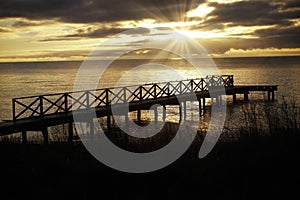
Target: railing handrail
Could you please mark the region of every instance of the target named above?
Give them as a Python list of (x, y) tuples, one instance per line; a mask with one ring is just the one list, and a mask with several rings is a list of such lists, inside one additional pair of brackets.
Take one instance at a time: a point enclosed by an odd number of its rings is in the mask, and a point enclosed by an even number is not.
[[(212, 86), (222, 86), (226, 87), (233, 86), (233, 75), (211, 75), (204, 78), (189, 79), (173, 81), (150, 83), (135, 85), (130, 85), (122, 87), (110, 87), (91, 90), (87, 90), (68, 92), (57, 93), (14, 98), (12, 99), (13, 109), (13, 119), (14, 121), (20, 118), (26, 111), (32, 111), (29, 117), (33, 117), (36, 113), (39, 116), (43, 116), (54, 107), (56, 112), (49, 114), (53, 114), (62, 111), (64, 112), (73, 111), (73, 107), (78, 102), (79, 109), (82, 107), (86, 109), (92, 108), (94, 104), (98, 103), (98, 107), (104, 104), (104, 105), (108, 106), (112, 103), (111, 101), (116, 99), (117, 103), (133, 102), (173, 96), (178, 94), (196, 92), (208, 90)], [(25, 99), (33, 99), (27, 105), (19, 101)], [(23, 110), (17, 113), (16, 105), (22, 106)], [(95, 91), (103, 91), (97, 96), (95, 96)], [(51, 100), (48, 98), (54, 96), (58, 96), (55, 100)], [(114, 93), (115, 89), (120, 89), (123, 93), (120, 92)], [(80, 94), (78, 99), (74, 98), (74, 94)], [(44, 107), (44, 103), (49, 103), (48, 107)], [(108, 96), (114, 96), (111, 100)], [(92, 101), (90, 103), (90, 97), (93, 97)], [(129, 97), (127, 97), (127, 92), (129, 92)], [(153, 89), (154, 94), (150, 93)], [(67, 102), (72, 101), (71, 105)], [(64, 100), (61, 104), (60, 100)], [(144, 90), (145, 94), (142, 94)], [(37, 103), (38, 101), (38, 105), (34, 105)], [(148, 88), (147, 86), (152, 86)]]
[[(97, 91), (109, 89), (109, 90), (114, 89), (120, 89), (126, 87), (128, 88), (129, 87), (146, 86), (156, 84), (164, 84), (177, 82), (184, 81), (199, 80), (209, 78), (207, 77), (203, 78), (187, 79), (182, 80), (178, 80), (162, 82), (148, 83), (142, 84), (130, 85), (126, 86), (112, 87), (108, 87), (96, 89), (84, 90), (73, 91), (67, 92), (52, 93), (48, 94), (33, 95), (29, 96), (25, 96), (13, 98), (14, 99), (19, 99), (34, 98), (42, 96), (53, 96), (67, 94), (73, 93), (77, 93), (91, 91)], [(232, 76), (233, 78), (233, 75), (219, 75), (222, 77), (228, 77)], [(216, 75), (210, 75), (212, 76), (219, 77)]]

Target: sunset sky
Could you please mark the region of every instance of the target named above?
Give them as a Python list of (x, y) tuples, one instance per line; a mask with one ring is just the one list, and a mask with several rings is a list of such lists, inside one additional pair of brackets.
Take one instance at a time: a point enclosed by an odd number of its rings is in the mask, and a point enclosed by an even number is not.
[(149, 28), (171, 28), (185, 35), (194, 39), (204, 46), (210, 55), (214, 57), (259, 56), (279, 56), (300, 55), (300, 45), (299, 41), (300, 29), (300, 0), (287, 0), (283, 1), (275, 0), (190, 0), (79, 0), (1, 0), (0, 11), (0, 62), (68, 60), (83, 60), (94, 47), (104, 40), (111, 37), (120, 32), (139, 27), (144, 29)]

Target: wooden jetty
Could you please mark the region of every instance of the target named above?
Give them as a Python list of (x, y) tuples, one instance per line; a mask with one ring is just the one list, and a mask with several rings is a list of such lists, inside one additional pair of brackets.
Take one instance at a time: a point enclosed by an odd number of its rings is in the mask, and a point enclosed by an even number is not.
[[(12, 120), (6, 120), (0, 123), (0, 136), (21, 132), (23, 144), (27, 142), (27, 131), (42, 131), (45, 144), (49, 142), (48, 135), (48, 127), (64, 124), (68, 124), (69, 132), (69, 140), (72, 141), (73, 135), (73, 114), (77, 114), (89, 116), (89, 114), (92, 110), (96, 111), (97, 117), (103, 117), (107, 116), (107, 126), (110, 126), (112, 110), (112, 106), (119, 106), (119, 109), (129, 105), (129, 112), (136, 111), (139, 122), (141, 117), (141, 110), (147, 110), (151, 108), (155, 110), (155, 120), (157, 120), (157, 107), (151, 107), (158, 104), (165, 108), (168, 105), (179, 105), (180, 113), (180, 117), (186, 116), (186, 102), (190, 101), (189, 96), (194, 95), (199, 103), (199, 113), (205, 111), (206, 103), (206, 98), (215, 98), (216, 102), (220, 102), (221, 96), (212, 96), (212, 90), (217, 91), (219, 87), (225, 88), (225, 94), (233, 96), (233, 102), (236, 102), (237, 94), (242, 94), (247, 102), (249, 92), (260, 91), (268, 92), (268, 101), (274, 101), (275, 97), (275, 91), (277, 91), (277, 85), (234, 85), (233, 75), (224, 75), (220, 76), (208, 76), (204, 78), (146, 84), (142, 85), (137, 85), (115, 88), (106, 88), (73, 92), (51, 94), (14, 98), (12, 100)], [(124, 113), (123, 108), (118, 114), (128, 117), (128, 112)], [(177, 97), (184, 99), (183, 105), (179, 103)], [(163, 109), (163, 120), (166, 116), (165, 109)]]

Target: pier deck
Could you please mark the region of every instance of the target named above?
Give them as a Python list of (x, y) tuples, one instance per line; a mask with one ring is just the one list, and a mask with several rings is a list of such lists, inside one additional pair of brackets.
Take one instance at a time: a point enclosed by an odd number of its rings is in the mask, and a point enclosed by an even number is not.
[(173, 105), (179, 105), (178, 98), (184, 99), (184, 101), (190, 101), (191, 96), (196, 97), (199, 104), (199, 114), (203, 108), (205, 112), (205, 98), (214, 98), (220, 102), (221, 96), (216, 94), (220, 94), (218, 88), (225, 90), (225, 95), (231, 95), (233, 98), (233, 102), (236, 102), (236, 94), (244, 94), (244, 100), (247, 101), (249, 92), (261, 91), (266, 92), (269, 101), (275, 101), (275, 92), (279, 86), (275, 85), (234, 85), (233, 75), (223, 75), (221, 76), (211, 76), (204, 78), (178, 81), (130, 86), (119, 88), (108, 88), (93, 90), (63, 93), (41, 95), (37, 96), (23, 97), (12, 99), (12, 109), (13, 119), (4, 121), (0, 123), (0, 136), (21, 132), (22, 136), (23, 142), (27, 142), (26, 131), (42, 131), (44, 138), (44, 142), (48, 144), (48, 127), (63, 124), (69, 124), (69, 139), (72, 140), (73, 133), (72, 126), (74, 114), (87, 115), (95, 109), (97, 117), (101, 117), (110, 116), (112, 112), (111, 106), (118, 106), (120, 111), (116, 114), (128, 116), (128, 112), (124, 114), (124, 108), (128, 107), (129, 112), (134, 111), (138, 111), (138, 117), (140, 120), (140, 111), (150, 109), (154, 105), (158, 104), (162, 106)]

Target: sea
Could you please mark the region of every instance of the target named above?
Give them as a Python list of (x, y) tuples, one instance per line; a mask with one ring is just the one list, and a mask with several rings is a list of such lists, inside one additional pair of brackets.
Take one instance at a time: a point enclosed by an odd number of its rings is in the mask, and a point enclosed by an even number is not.
[[(27, 96), (66, 92), (72, 91), (75, 81), (78, 77), (78, 71), (83, 62), (81, 61), (60, 61), (58, 62), (28, 62), (0, 63), (0, 120), (8, 120), (12, 119), (12, 98)], [(299, 105), (300, 99), (299, 76), (300, 78), (300, 57), (244, 57), (242, 58), (212, 58), (220, 74), (234, 75), (234, 84), (237, 85), (255, 84), (278, 85), (278, 90), (275, 95), (277, 104), (285, 101), (289, 101)], [(132, 60), (122, 60), (113, 63), (113, 67), (103, 74), (101, 81), (101, 87), (113, 87), (112, 83), (115, 83), (126, 74), (132, 73), (131, 78), (127, 78), (128, 84), (141, 84), (151, 82), (154, 80), (163, 81), (169, 81), (173, 79), (172, 74), (165, 70), (161, 70), (160, 67), (151, 67), (150, 63), (147, 70), (141, 71), (136, 71), (132, 70), (132, 66), (137, 66), (148, 63), (144, 61), (131, 59)], [(175, 67), (180, 71), (183, 78), (197, 78), (198, 75), (191, 72), (185, 61), (179, 60), (170, 60), (161, 62), (165, 65)], [(239, 114), (242, 110), (243, 103), (233, 104), (228, 96), (228, 111), (236, 123), (236, 119), (243, 120)], [(249, 103), (263, 103), (267, 97), (263, 92), (257, 92), (249, 95)], [(167, 114), (167, 119), (171, 121), (178, 121), (178, 108), (174, 107), (169, 107)], [(90, 78), (86, 77), (87, 81)], [(178, 77), (173, 78), (178, 80)], [(242, 96), (237, 98), (242, 99)]]

